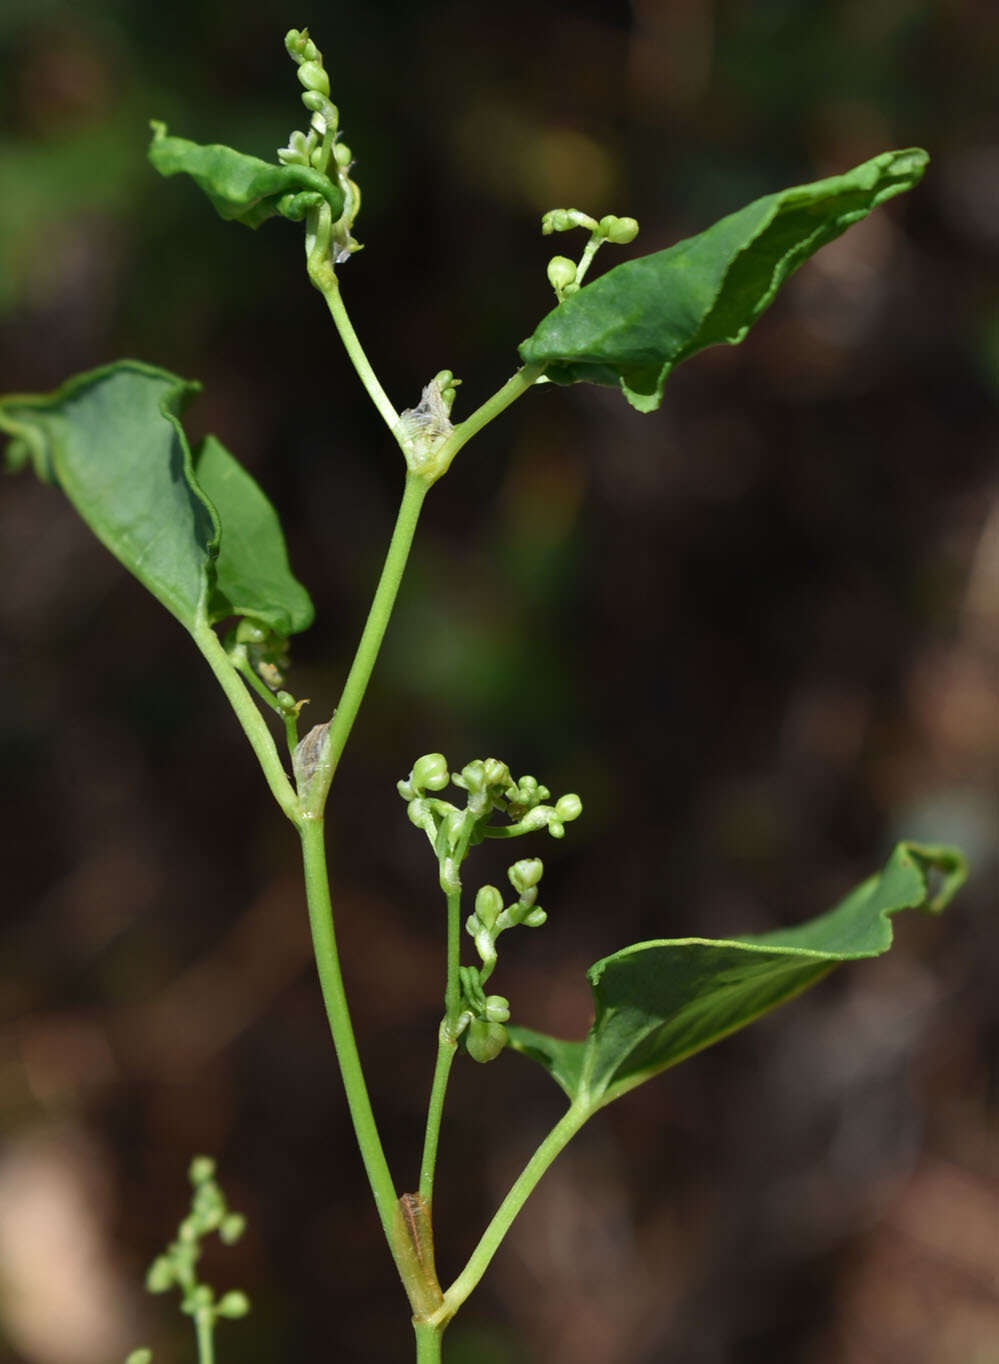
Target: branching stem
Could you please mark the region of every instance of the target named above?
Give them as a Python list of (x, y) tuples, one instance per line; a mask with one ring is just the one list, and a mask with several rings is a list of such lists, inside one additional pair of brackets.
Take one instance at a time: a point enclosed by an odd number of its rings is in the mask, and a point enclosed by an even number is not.
[(310, 257), (309, 266), (310, 278), (325, 300), (344, 347), (366, 391), (391, 432), (395, 437), (399, 416), (387, 395), (366, 355), (350, 319), (342, 299), (339, 282), (334, 269), (327, 261), (315, 265)]
[(329, 787), (364, 697), (395, 602), (408, 558), (423, 501), (430, 485), (407, 472), (406, 483), (394, 530), (362, 635), (336, 709), (329, 725), (327, 745), (310, 792), (311, 814), (321, 814)]
[(446, 1323), (476, 1287), (515, 1218), (543, 1175), (590, 1115), (590, 1110), (580, 1105), (573, 1104), (539, 1146), (497, 1210), (461, 1273), (445, 1293), (443, 1306), (432, 1320)]
[(192, 629), (192, 637), (206, 659), (228, 699), (256, 755), (275, 800), (291, 821), (297, 823), (300, 816), (300, 804), (280, 758), (274, 739), (255, 702), (211, 626), (206, 623)]

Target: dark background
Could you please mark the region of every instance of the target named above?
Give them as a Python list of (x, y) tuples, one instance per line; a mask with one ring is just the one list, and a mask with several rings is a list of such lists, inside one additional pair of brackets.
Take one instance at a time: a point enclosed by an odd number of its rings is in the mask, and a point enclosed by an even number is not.
[[(490, 752), (585, 800), (564, 843), (517, 848), (546, 858), (544, 932), (509, 936), (495, 980), (521, 1022), (576, 1036), (588, 1022), (587, 964), (635, 938), (758, 930), (815, 914), (880, 864), (897, 836), (957, 840), (974, 862), (970, 887), (942, 920), (903, 917), (891, 957), (850, 971), (599, 1116), (547, 1177), (447, 1339), (447, 1364), (992, 1364), (999, 1360), (999, 1114), (995, 831), (999, 572), (996, 400), (999, 351), (999, 19), (988, 0), (639, 0), (623, 3), (277, 5), (6, 2), (0, 15), (0, 341), (3, 389), (44, 392), (75, 370), (131, 354), (205, 381), (188, 429), (217, 431), (273, 495), (319, 621), (296, 645), (291, 685), (318, 721), (336, 702), (402, 486), (399, 455), (354, 379), (302, 267), (300, 229), (272, 222), (255, 234), (217, 219), (190, 183), (160, 181), (144, 163), (147, 118), (268, 157), (304, 119), (282, 32), (308, 22), (325, 55), (365, 199), (342, 285), (356, 325), (398, 408), (444, 365), (463, 377), (456, 417), (467, 413), (513, 372), (516, 344), (551, 305), (538, 215), (556, 204), (636, 215), (652, 251), (769, 190), (839, 170), (890, 146), (926, 145), (934, 159), (923, 186), (852, 230), (799, 272), (742, 348), (709, 351), (672, 376), (659, 414), (636, 415), (613, 390), (547, 388), (529, 395), (469, 447), (430, 497), (399, 610), (332, 798), (330, 841), (342, 943), (360, 1043), (400, 1188), (412, 1187), (440, 1004), (442, 916), (432, 859), (393, 790), (419, 753), (440, 748), (456, 766)], [(237, 1249), (211, 1253), (209, 1279), (252, 1294), (252, 1323), (219, 1327), (220, 1360), (405, 1360), (411, 1353), (406, 1311), (363, 1185), (309, 955), (296, 849), (228, 709), (182, 631), (100, 547), (57, 494), (24, 475), (5, 481), (0, 508), (4, 882), (0, 991), (0, 1358), (8, 1364), (106, 1364), (147, 1340), (164, 1363), (193, 1357), (188, 1323), (140, 1291), (145, 1266), (183, 1214), (188, 1157), (209, 1150), (251, 1230)], [(514, 1173), (562, 1106), (550, 1080), (518, 1056), (457, 1065), (441, 1155), (438, 1266), (449, 1282)], [(465, 884), (501, 877), (504, 858), (481, 852)]]

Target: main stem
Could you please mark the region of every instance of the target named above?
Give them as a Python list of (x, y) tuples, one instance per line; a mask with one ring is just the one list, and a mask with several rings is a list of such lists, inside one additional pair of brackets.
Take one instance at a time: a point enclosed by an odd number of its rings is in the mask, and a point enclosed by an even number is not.
[(321, 819), (303, 820), (299, 828), (302, 845), (306, 890), (314, 953), (330, 1028), (357, 1141), (385, 1235), (395, 1256), (395, 1211), (397, 1196), (377, 1129), (355, 1039), (339, 961), (325, 851), (324, 823)]
[(443, 1326), (435, 1325), (425, 1321), (414, 1320), (414, 1328), (416, 1339), (416, 1364), (439, 1364), (442, 1359), (442, 1342)]

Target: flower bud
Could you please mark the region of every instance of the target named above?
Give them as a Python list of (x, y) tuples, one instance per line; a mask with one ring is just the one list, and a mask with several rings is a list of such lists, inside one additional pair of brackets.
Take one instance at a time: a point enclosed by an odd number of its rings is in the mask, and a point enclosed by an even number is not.
[(212, 1308), (214, 1299), (213, 1289), (208, 1284), (198, 1284), (191, 1291), (184, 1305), (187, 1310), (188, 1304), (196, 1311), (200, 1309)]
[(576, 209), (553, 209), (542, 216), (542, 235), (549, 235), (553, 232), (570, 230), (575, 227), (583, 227), (593, 231), (597, 229), (597, 223), (592, 217)]
[(349, 146), (343, 142), (339, 142), (334, 147), (333, 152), (336, 163), (342, 169), (346, 169), (350, 164), (353, 158), (353, 154)]
[(430, 753), (422, 756), (414, 763), (410, 779), (414, 788), (420, 791), (427, 790), (438, 791), (447, 786), (450, 779), (447, 761), (442, 753)]
[(540, 906), (536, 906), (525, 916), (522, 922), (527, 926), (532, 928), (542, 926), (547, 920), (547, 914)]
[(627, 244), (634, 240), (639, 230), (639, 224), (634, 218), (626, 217), (619, 218), (613, 215), (608, 215), (600, 220), (599, 229), (606, 239), (616, 244)]
[(542, 860), (535, 858), (519, 860), (508, 869), (508, 877), (515, 890), (522, 894), (539, 883), (544, 871)]
[(560, 820), (564, 822), (571, 822), (578, 818), (582, 812), (582, 801), (576, 793), (569, 793), (556, 800), (555, 810)]
[(500, 891), (494, 885), (486, 884), (481, 887), (476, 896), (475, 905), (475, 915), (481, 925), (489, 931), (493, 928), (503, 908), (503, 898)]
[(257, 645), (265, 643), (268, 637), (267, 629), (249, 618), (245, 618), (239, 621), (236, 631), (236, 643)]
[(300, 82), (308, 91), (317, 91), (324, 96), (328, 97), (330, 93), (329, 75), (322, 66), (314, 61), (306, 61), (298, 69), (297, 75)]
[(476, 1062), (485, 1063), (496, 1058), (506, 1045), (508, 1038), (507, 1029), (500, 1023), (474, 1019), (469, 1025), (466, 1036), (466, 1045), (468, 1053)]
[(313, 90), (306, 90), (302, 95), (302, 102), (306, 109), (314, 113), (320, 113), (326, 105), (327, 99), (321, 92)]
[(125, 1360), (125, 1364), (152, 1364), (153, 1356), (152, 1350), (147, 1347), (142, 1347), (131, 1352)]
[(200, 1154), (191, 1160), (188, 1171), (189, 1178), (192, 1184), (196, 1186), (200, 1185), (211, 1179), (215, 1173), (217, 1163), (211, 1158)]
[(146, 1279), (146, 1288), (149, 1293), (156, 1294), (168, 1291), (174, 1285), (174, 1274), (172, 1265), (166, 1256), (161, 1255), (154, 1259), (147, 1272)]
[(564, 256), (554, 256), (547, 264), (547, 276), (554, 289), (560, 293), (569, 285), (576, 282), (577, 266), (572, 260)]
[(215, 1316), (231, 1319), (243, 1318), (250, 1312), (250, 1303), (246, 1294), (238, 1290), (231, 1290), (223, 1295), (215, 1309)]
[(225, 1204), (220, 1190), (213, 1183), (201, 1184), (196, 1193), (192, 1205), (192, 1215), (198, 1226), (199, 1234), (214, 1230), (220, 1225), (225, 1213)]
[(237, 1242), (244, 1233), (246, 1225), (246, 1218), (240, 1213), (228, 1213), (221, 1222), (218, 1233), (221, 1241), (228, 1246)]
[(504, 1023), (509, 1019), (510, 1015), (509, 1001), (504, 997), (497, 995), (490, 995), (485, 998), (484, 1012), (486, 1021), (491, 1022)]

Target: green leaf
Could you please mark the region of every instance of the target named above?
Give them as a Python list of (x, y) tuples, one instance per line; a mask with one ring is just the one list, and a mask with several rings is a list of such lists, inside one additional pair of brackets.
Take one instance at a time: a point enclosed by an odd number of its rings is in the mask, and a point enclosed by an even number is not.
[(60, 487), (102, 543), (193, 633), (229, 615), (248, 615), (282, 637), (308, 627), (314, 613), (307, 592), (291, 574), (277, 514), (257, 484), (213, 436), (201, 441), (194, 461), (178, 417), (198, 386), (138, 361), (122, 361), (72, 378), (53, 394), (34, 397), (13, 396), (0, 400), (0, 429), (13, 438), (7, 450), (9, 465), (19, 468), (30, 459), (39, 477)]
[(730, 940), (680, 939), (639, 943), (598, 961), (587, 973), (594, 999), (595, 1018), (585, 1041), (572, 1043), (510, 1025), (510, 1045), (544, 1065), (572, 1100), (593, 1111), (651, 1077), (730, 1034), (811, 985), (839, 963), (881, 955), (892, 945), (891, 915), (901, 909), (919, 907), (939, 913), (966, 877), (964, 858), (954, 849), (899, 843), (882, 873), (868, 879), (829, 912), (799, 926)]
[(927, 153), (916, 148), (883, 153), (846, 173), (762, 197), (704, 231), (669, 248), (619, 265), (571, 296), (550, 312), (518, 350), (526, 365), (544, 364), (548, 379), (564, 384), (580, 381), (620, 385), (629, 403), (645, 413), (659, 407), (666, 378), (677, 364), (707, 346), (738, 343), (771, 302), (783, 281), (808, 257), (884, 201), (911, 188), (921, 178), (928, 161)]
[(212, 621), (235, 615), (252, 617), (283, 637), (306, 630), (314, 618), (314, 607), (306, 590), (290, 571), (284, 538), (276, 511), (254, 479), (214, 436), (207, 436), (193, 454), (196, 481), (217, 512), (222, 529), (209, 608)]
[(49, 396), (4, 398), (0, 403), (0, 429), (13, 436), (15, 457), (28, 448), (38, 476), (58, 485), (101, 541), (189, 630), (204, 617), (219, 530), (212, 509), (194, 481), (190, 453), (178, 417), (197, 386), (141, 362), (123, 361), (74, 377)]
[[(154, 135), (148, 151), (149, 160), (157, 171), (166, 177), (179, 173), (188, 174), (206, 195), (222, 218), (239, 221), (253, 228), (277, 215), (300, 219), (305, 209), (320, 198), (329, 203), (334, 221), (339, 219), (344, 210), (344, 193), (340, 187), (319, 171), (307, 166), (272, 164), (219, 144), (203, 145), (168, 135), (165, 123), (152, 121)], [(307, 196), (319, 196), (314, 201)]]

